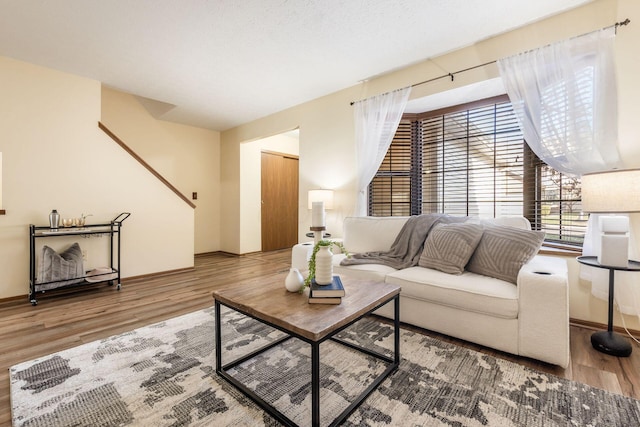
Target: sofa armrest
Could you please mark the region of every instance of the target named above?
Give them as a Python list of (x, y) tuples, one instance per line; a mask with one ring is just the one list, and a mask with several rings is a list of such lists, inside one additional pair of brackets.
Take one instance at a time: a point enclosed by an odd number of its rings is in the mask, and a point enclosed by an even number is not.
[(570, 359), (569, 326), (568, 273), (566, 260), (558, 257), (537, 256), (520, 270), (517, 280), (519, 307), (519, 351), (521, 355), (545, 361), (566, 368)]

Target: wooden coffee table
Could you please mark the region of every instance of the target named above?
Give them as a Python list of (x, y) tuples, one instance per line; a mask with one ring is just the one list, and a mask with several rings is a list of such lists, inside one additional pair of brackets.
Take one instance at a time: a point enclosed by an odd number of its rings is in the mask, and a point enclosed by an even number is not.
[[(309, 304), (306, 295), (288, 292), (283, 285), (286, 274), (276, 274), (213, 292), (215, 303), (215, 328), (216, 372), (280, 422), (288, 426), (296, 426), (293, 421), (231, 375), (227, 371), (292, 338), (297, 338), (311, 345), (311, 398), (312, 426), (320, 426), (320, 345), (328, 339), (384, 361), (389, 365), (330, 425), (335, 426), (347, 418), (385, 378), (398, 368), (400, 359), (399, 346), (399, 299), (400, 287), (376, 281), (355, 279), (341, 276), (346, 293), (340, 305)], [(222, 366), (222, 343), (220, 310), (221, 304), (284, 332), (286, 336), (264, 347)], [(373, 311), (393, 300), (394, 305), (394, 357), (389, 357), (351, 343), (337, 339), (335, 335)]]

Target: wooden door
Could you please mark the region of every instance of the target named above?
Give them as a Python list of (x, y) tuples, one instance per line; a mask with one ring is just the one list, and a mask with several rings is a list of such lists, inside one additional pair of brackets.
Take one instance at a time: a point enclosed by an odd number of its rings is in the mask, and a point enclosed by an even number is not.
[(261, 210), (262, 240), (262, 252), (290, 248), (297, 243), (298, 225), (298, 158), (284, 154), (265, 152), (261, 153), (261, 186), (262, 206)]

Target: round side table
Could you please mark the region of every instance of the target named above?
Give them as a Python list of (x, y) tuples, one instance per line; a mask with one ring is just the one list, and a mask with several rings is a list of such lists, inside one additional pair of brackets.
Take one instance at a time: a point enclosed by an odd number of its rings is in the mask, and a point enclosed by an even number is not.
[(603, 265), (599, 263), (596, 256), (581, 256), (576, 258), (581, 264), (593, 267), (607, 269), (609, 270), (608, 330), (606, 331), (601, 331), (593, 333), (591, 337), (592, 346), (599, 351), (613, 356), (626, 357), (630, 355), (632, 351), (632, 347), (628, 340), (622, 336), (613, 332), (613, 314), (614, 292), (614, 275), (615, 271), (640, 271), (640, 262), (629, 260), (627, 267), (618, 267)]

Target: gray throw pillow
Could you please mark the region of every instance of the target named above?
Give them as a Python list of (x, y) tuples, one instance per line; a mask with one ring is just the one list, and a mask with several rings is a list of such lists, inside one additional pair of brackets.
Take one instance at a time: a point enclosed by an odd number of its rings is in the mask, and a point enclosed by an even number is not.
[(466, 265), (473, 253), (483, 234), (483, 229), (482, 225), (475, 223), (452, 223), (446, 224), (438, 225), (431, 230), (425, 242), (423, 251), (419, 260), (418, 266), (435, 269), (450, 274), (462, 274)]
[[(82, 282), (84, 274), (82, 251), (78, 243), (74, 243), (67, 249), (63, 252), (59, 254), (53, 249), (47, 246), (43, 246), (39, 264), (37, 283), (42, 283), (55, 281), (55, 283), (46, 283), (39, 287), (40, 290), (54, 289), (61, 286)], [(66, 279), (75, 279), (76, 280), (68, 280)]]
[(532, 231), (506, 226), (485, 226), (482, 237), (466, 268), (470, 271), (479, 274), (492, 277), (516, 284), (518, 274), (522, 266), (531, 260), (537, 253), (544, 239), (545, 233), (541, 231)]

